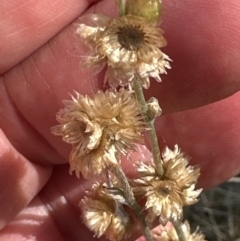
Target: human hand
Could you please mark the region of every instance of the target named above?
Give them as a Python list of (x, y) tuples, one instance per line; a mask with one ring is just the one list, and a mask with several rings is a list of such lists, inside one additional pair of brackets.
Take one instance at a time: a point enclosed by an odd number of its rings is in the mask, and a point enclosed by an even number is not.
[[(71, 1), (61, 0), (50, 3), (46, 0), (33, 1), (11, 1), (0, 5), (0, 35), (1, 39), (0, 52), (0, 165), (0, 227), (7, 225), (0, 233), (0, 241), (47, 240), (93, 240), (92, 235), (80, 221), (78, 203), (85, 191), (92, 186), (89, 182), (69, 175), (67, 161), (71, 147), (50, 133), (50, 127), (56, 124), (55, 114), (62, 106), (62, 99), (70, 99), (68, 94), (76, 90), (83, 94), (91, 94), (103, 85), (101, 74), (96, 78), (91, 76), (91, 71), (81, 68), (79, 64), (83, 46), (79, 46), (78, 52), (73, 48), (75, 27), (70, 23), (80, 15), (93, 12), (113, 15), (114, 1), (110, 0), (96, 1)], [(146, 95), (158, 97), (164, 115), (155, 122), (159, 136), (160, 146), (167, 145), (171, 148), (176, 143), (193, 158), (191, 163), (201, 165), (202, 174), (198, 186), (209, 187), (227, 179), (240, 171), (239, 158), (240, 131), (238, 111), (240, 107), (239, 100), (240, 99), (238, 78), (239, 74), (240, 55), (238, 44), (240, 39), (238, 10), (240, 9), (240, 4), (233, 0), (227, 2), (211, 1), (211, 3), (198, 0), (193, 1), (187, 0), (181, 2), (172, 0), (164, 2), (163, 28), (169, 45), (162, 50), (174, 60), (167, 76), (162, 76), (163, 81), (160, 85), (153, 80)], [(139, 159), (142, 153), (135, 153), (133, 159)], [(143, 148), (142, 152), (146, 154), (147, 150)], [(129, 163), (124, 162), (126, 169)]]

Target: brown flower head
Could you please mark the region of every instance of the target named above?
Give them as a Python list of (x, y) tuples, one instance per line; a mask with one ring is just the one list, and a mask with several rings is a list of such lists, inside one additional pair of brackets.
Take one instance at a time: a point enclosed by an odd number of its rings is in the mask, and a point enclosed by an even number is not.
[[(179, 237), (173, 225), (164, 227), (163, 228), (160, 232), (154, 232), (154, 240), (157, 241), (180, 241)], [(191, 234), (191, 232), (189, 224), (186, 220), (185, 222), (181, 224), (181, 227), (186, 240), (189, 241), (206, 241), (205, 237), (204, 236), (198, 229)]]
[(149, 222), (153, 222), (159, 215), (159, 220), (161, 224), (165, 225), (169, 220), (173, 221), (177, 221), (182, 219), (183, 213), (183, 204), (181, 190), (176, 186), (174, 182), (170, 181), (162, 181), (156, 178), (147, 181), (147, 179), (143, 180), (136, 180), (136, 183), (142, 185), (133, 189), (135, 195), (145, 195), (147, 200), (145, 206), (146, 209), (148, 210), (147, 219)]
[(189, 188), (192, 185), (197, 183), (197, 180), (200, 175), (200, 168), (198, 167), (190, 166), (189, 163), (189, 159), (191, 159), (182, 152), (181, 151), (177, 145), (175, 145), (174, 150), (172, 150), (167, 147), (164, 149), (162, 154), (163, 158), (164, 177), (171, 180), (175, 181), (181, 189)]
[(83, 198), (79, 204), (82, 210), (82, 218), (85, 224), (99, 239), (102, 235), (106, 235), (107, 239), (114, 241), (118, 241), (129, 236), (133, 222), (132, 218), (129, 215), (125, 210), (123, 203), (119, 202), (120, 199), (116, 196), (116, 199), (109, 191), (104, 185), (97, 184), (93, 186), (93, 190), (89, 193), (88, 197)]
[(164, 172), (162, 176), (158, 175), (153, 163), (147, 164), (140, 162), (136, 164), (138, 173), (140, 177), (139, 179), (135, 180), (136, 186), (133, 190), (136, 196), (145, 196), (147, 200), (145, 206), (148, 211), (148, 220), (153, 221), (158, 215), (161, 223), (165, 223), (169, 220), (178, 221), (182, 219), (183, 206), (188, 205), (192, 205), (198, 201), (198, 197), (202, 190), (195, 190), (195, 185), (199, 176), (199, 169), (188, 165), (188, 158), (175, 146), (174, 152), (166, 147), (163, 153), (163, 166)]
[(51, 129), (53, 134), (62, 136), (64, 141), (73, 145), (73, 148), (70, 157), (70, 172), (75, 171), (78, 177), (80, 172), (87, 179), (89, 175), (100, 174), (109, 164), (119, 164), (115, 156), (119, 154), (125, 154), (126, 156), (128, 150), (135, 150), (135, 143), (142, 143), (143, 138), (142, 134), (144, 127), (138, 104), (136, 102), (131, 92), (121, 88), (119, 92), (115, 91), (97, 92), (92, 98), (76, 93), (76, 97), (72, 97), (72, 101), (64, 101), (65, 108), (60, 110), (57, 115), (57, 119), (60, 124)]
[(160, 48), (166, 46), (166, 41), (162, 35), (163, 32), (154, 24), (149, 23), (147, 20), (141, 17), (131, 15), (127, 15), (112, 19), (98, 15), (88, 15), (89, 21), (85, 15), (82, 21), (90, 22), (90, 24), (80, 24), (77, 30), (77, 34), (81, 36), (85, 41), (94, 51), (93, 55), (86, 58), (85, 63), (87, 67), (99, 66), (99, 71), (104, 67), (103, 62), (108, 66), (105, 78), (105, 82), (108, 81), (111, 86), (115, 88), (119, 85), (123, 86), (128, 85), (132, 85), (132, 81), (135, 75), (140, 77), (143, 88), (149, 88), (150, 84), (149, 78), (152, 77), (161, 82), (160, 74), (166, 73), (166, 68), (170, 68), (169, 57), (163, 53)]

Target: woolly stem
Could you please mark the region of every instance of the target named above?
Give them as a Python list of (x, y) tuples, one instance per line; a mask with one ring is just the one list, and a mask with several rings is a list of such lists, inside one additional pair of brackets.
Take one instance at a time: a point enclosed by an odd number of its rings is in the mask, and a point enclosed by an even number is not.
[(113, 174), (117, 177), (124, 191), (124, 196), (127, 202), (133, 211), (140, 222), (143, 228), (143, 232), (146, 239), (146, 241), (154, 241), (152, 236), (151, 231), (145, 219), (145, 216), (143, 215), (141, 206), (138, 204), (133, 194), (132, 189), (124, 172), (120, 166), (116, 166), (112, 165), (110, 169)]
[(186, 238), (183, 231), (181, 224), (178, 222), (172, 222), (172, 224), (173, 224), (179, 239), (179, 241), (186, 241)]
[(156, 169), (157, 172), (159, 176), (162, 176), (163, 175), (163, 171), (161, 155), (159, 147), (158, 140), (154, 124), (154, 120), (149, 116), (148, 109), (143, 90), (142, 86), (139, 81), (139, 77), (135, 75), (134, 80), (134, 88), (136, 100), (137, 100), (141, 108), (141, 111), (147, 125), (148, 132), (150, 141), (151, 143), (153, 158)]

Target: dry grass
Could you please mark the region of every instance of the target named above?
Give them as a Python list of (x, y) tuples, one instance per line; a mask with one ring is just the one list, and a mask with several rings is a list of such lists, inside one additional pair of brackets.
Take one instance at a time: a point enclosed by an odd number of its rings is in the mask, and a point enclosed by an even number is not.
[(240, 241), (240, 174), (226, 182), (201, 194), (200, 201), (196, 204), (185, 209), (185, 216), (189, 221), (192, 227), (194, 231), (198, 225), (202, 231), (205, 235), (207, 240), (212, 241)]

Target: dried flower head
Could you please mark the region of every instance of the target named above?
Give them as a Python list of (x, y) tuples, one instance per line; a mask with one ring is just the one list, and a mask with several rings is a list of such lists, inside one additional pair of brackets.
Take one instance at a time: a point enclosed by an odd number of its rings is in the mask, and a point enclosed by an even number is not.
[(79, 204), (82, 210), (82, 218), (85, 224), (98, 238), (104, 235), (110, 240), (114, 241), (118, 241), (129, 236), (132, 227), (133, 221), (129, 214), (125, 211), (124, 206), (119, 200), (121, 200), (118, 197), (114, 198), (114, 195), (109, 193), (109, 191), (103, 184), (98, 184), (93, 186), (91, 193), (89, 191), (88, 197), (83, 198)]
[(70, 172), (75, 171), (78, 177), (80, 172), (86, 179), (90, 175), (100, 174), (108, 165), (119, 164), (115, 155), (122, 154), (126, 155), (129, 150), (135, 150), (135, 143), (142, 143), (143, 139), (142, 133), (144, 129), (142, 118), (140, 112), (139, 107), (131, 92), (121, 88), (120, 91), (108, 91), (104, 92), (100, 91), (91, 98), (88, 96), (83, 96), (76, 92), (76, 97), (72, 97), (72, 101), (64, 101), (65, 108), (60, 110), (57, 115), (57, 120), (61, 124), (51, 128), (53, 134), (62, 136), (64, 141), (72, 145), (73, 147), (70, 157)]
[[(173, 225), (169, 225), (167, 226), (162, 228), (160, 232), (154, 232), (154, 240), (157, 241), (180, 241), (179, 237)], [(185, 235), (185, 240), (190, 241), (206, 241), (204, 236), (198, 229), (191, 234), (191, 232), (189, 224), (186, 220), (182, 225), (181, 223), (181, 227), (183, 231), (184, 237)]]
[(148, 117), (152, 120), (153, 120), (162, 114), (162, 110), (159, 105), (158, 101), (155, 97), (151, 97), (147, 102), (148, 113)]
[(145, 196), (147, 200), (145, 206), (148, 211), (148, 220), (153, 221), (159, 215), (160, 223), (165, 224), (168, 220), (176, 222), (182, 219), (183, 211), (183, 206), (193, 204), (198, 201), (198, 197), (201, 192), (201, 189), (195, 191), (195, 184), (199, 175), (199, 169), (195, 169), (194, 167), (188, 166), (188, 159), (184, 154), (180, 152), (176, 145), (174, 151), (172, 151), (167, 147), (163, 153), (163, 166), (164, 172), (162, 176), (159, 176), (153, 164), (146, 164), (141, 162), (137, 163), (136, 162), (138, 174), (141, 177), (135, 180), (136, 186), (133, 190), (136, 196)]
[(193, 166), (189, 165), (189, 162), (190, 158), (183, 153), (179, 148), (178, 145), (174, 145), (174, 150), (172, 150), (167, 147), (163, 150), (162, 155), (163, 159), (164, 177), (167, 179), (175, 181), (181, 189), (189, 188), (191, 185), (196, 184), (198, 179), (200, 175), (200, 168), (198, 167)]
[[(166, 68), (170, 68), (169, 57), (163, 53), (160, 48), (166, 46), (166, 41), (162, 35), (162, 31), (156, 26), (148, 22), (143, 18), (138, 16), (128, 15), (123, 16), (113, 19), (108, 19), (99, 15), (89, 15), (91, 26), (84, 24), (80, 24), (77, 30), (77, 34), (81, 36), (85, 41), (94, 51), (93, 56), (87, 57), (85, 63), (87, 67), (99, 66), (99, 71), (104, 67), (103, 63), (107, 64), (108, 67), (106, 72), (105, 81), (109, 83), (114, 88), (118, 86), (132, 85), (132, 81), (135, 75), (139, 76), (143, 87), (145, 88), (149, 88), (150, 84), (149, 78), (152, 77), (161, 82), (160, 74), (166, 73)], [(103, 23), (105, 20), (105, 25), (103, 28)], [(84, 19), (86, 22), (86, 15)], [(99, 20), (100, 26), (98, 23)]]
[(183, 205), (181, 190), (176, 186), (174, 182), (170, 181), (162, 181), (158, 179), (154, 178), (150, 180), (145, 179), (137, 180), (136, 181), (137, 184), (140, 184), (140, 186), (133, 189), (136, 196), (144, 195), (147, 200), (145, 206), (146, 209), (148, 210), (147, 219), (148, 222), (153, 222), (159, 215), (159, 220), (161, 224), (165, 225), (169, 220), (177, 221), (182, 219), (183, 211), (182, 209)]

